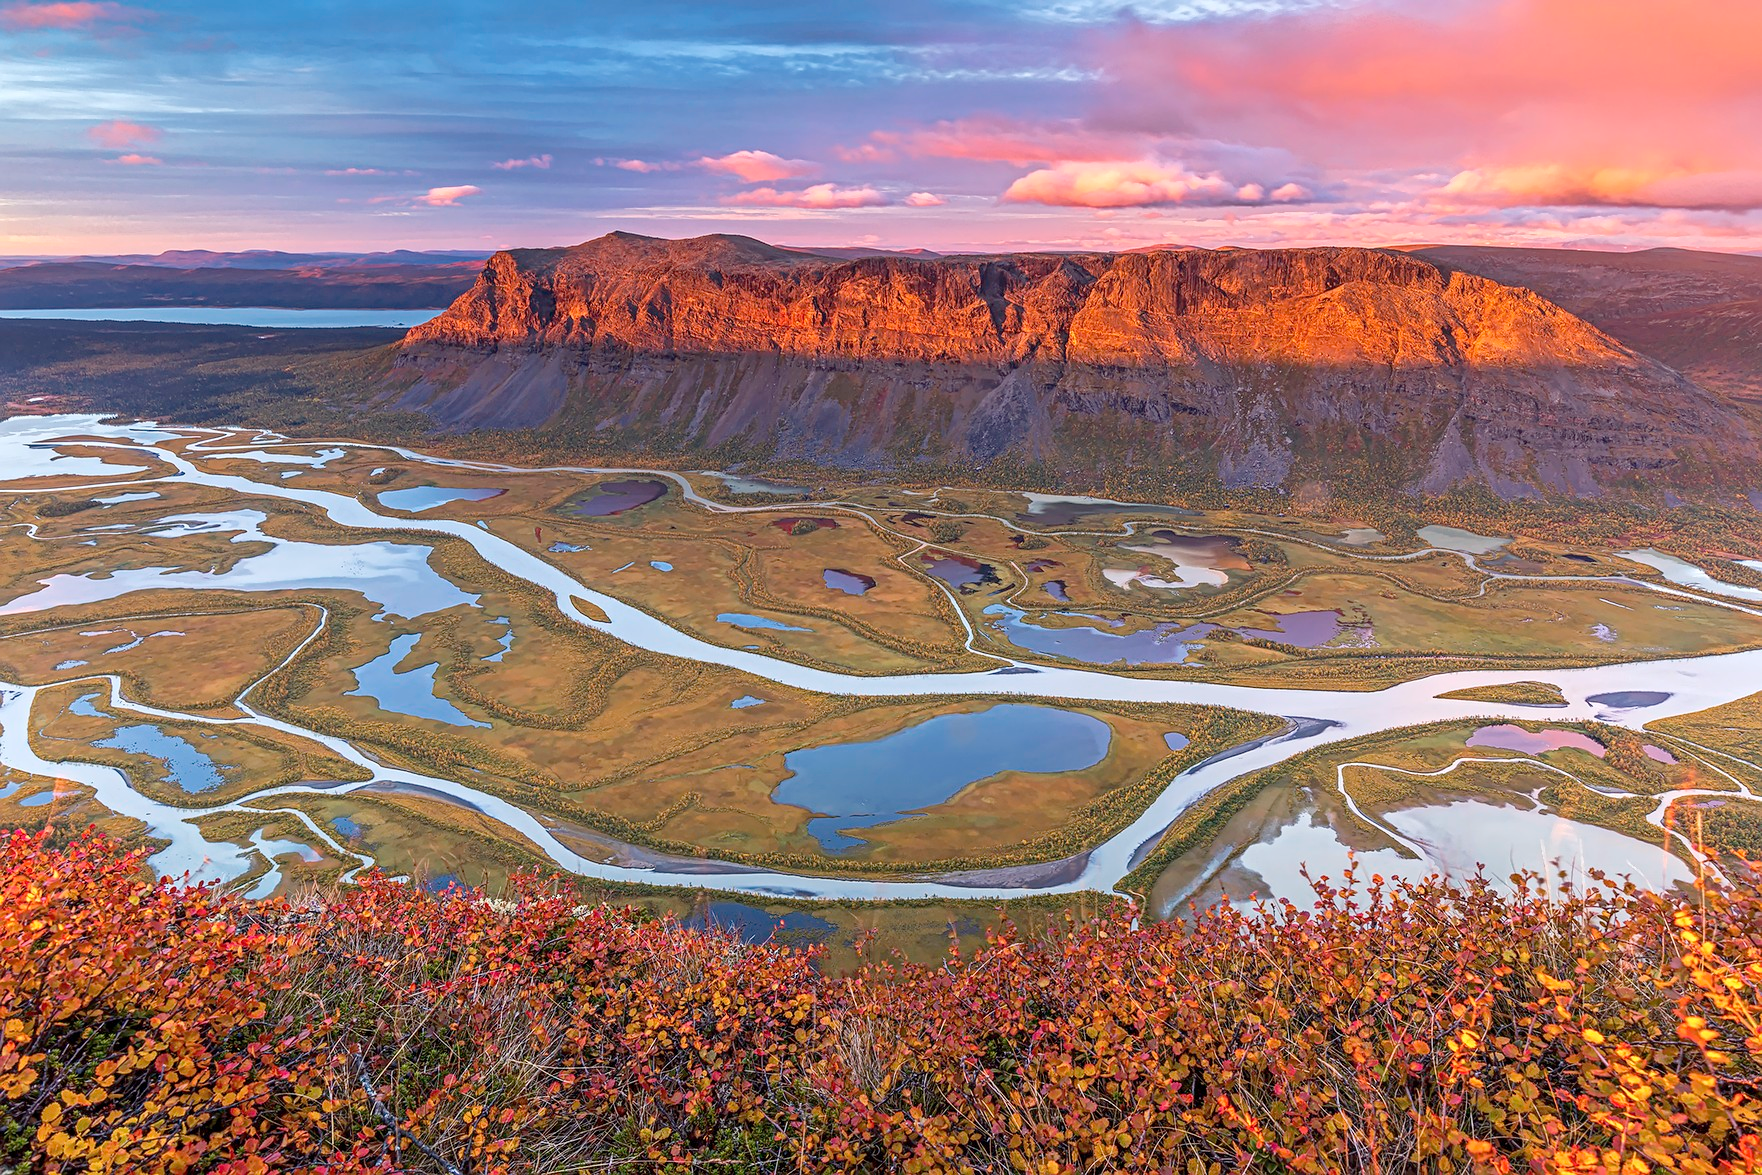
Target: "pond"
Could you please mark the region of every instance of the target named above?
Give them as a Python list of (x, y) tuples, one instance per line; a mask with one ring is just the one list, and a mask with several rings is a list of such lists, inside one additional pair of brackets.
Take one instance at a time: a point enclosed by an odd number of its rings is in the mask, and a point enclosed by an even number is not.
[(716, 478), (732, 493), (795, 496), (809, 493), (809, 487), (783, 483), (761, 478), (714, 471), (705, 471), (705, 475)]
[(791, 625), (781, 621), (759, 615), (742, 613), (722, 613), (717, 616), (718, 621), (738, 628), (796, 632), (810, 632), (811, 628)]
[(1586, 700), (1592, 704), (1620, 710), (1647, 708), (1662, 704), (1672, 696), (1669, 692), (1633, 690), (1600, 693), (1588, 696)]
[(431, 486), (411, 487), (381, 492), (376, 498), (381, 505), (407, 513), (418, 513), (457, 501), (483, 501), (502, 495), (505, 489), (484, 487), (470, 488)]
[(1429, 525), (1416, 531), (1418, 538), (1434, 549), (1447, 550), (1473, 555), (1487, 555), (1495, 553), (1512, 542), (1510, 537), (1486, 536), (1458, 528), (1438, 525)]
[(730, 930), (748, 944), (762, 944), (773, 940), (793, 942), (802, 945), (821, 942), (835, 932), (834, 924), (804, 911), (792, 911), (782, 914), (771, 914), (759, 907), (735, 901), (720, 900), (704, 903), (682, 922), (686, 928), (702, 930), (714, 927)]
[(1607, 750), (1603, 744), (1580, 732), (1561, 729), (1549, 729), (1533, 732), (1512, 724), (1481, 726), (1466, 741), (1465, 746), (1504, 749), (1530, 754), (1542, 754), (1553, 750), (1572, 749), (1584, 751), (1600, 758), (1606, 757)]
[(637, 478), (608, 481), (574, 494), (558, 510), (563, 513), (587, 517), (608, 517), (618, 515), (656, 501), (667, 495), (668, 483), (658, 480)]
[(1053, 599), (1062, 603), (1070, 602), (1066, 584), (1064, 580), (1048, 580), (1042, 586), (1046, 593)]
[(764, 699), (751, 695), (745, 695), (734, 700), (730, 704), (730, 708), (741, 709), (750, 708), (766, 704)]
[(1762, 589), (1734, 585), (1717, 579), (1698, 566), (1672, 555), (1649, 548), (1616, 552), (1619, 557), (1657, 570), (1671, 583), (1723, 596), (1751, 601), (1762, 601)]
[(969, 557), (945, 553), (920, 556), (929, 574), (963, 593), (969, 593), (981, 587), (1000, 582), (993, 566)]
[[(154, 759), (162, 764), (165, 772), (160, 781), (173, 784), (190, 795), (213, 790), (225, 783), (226, 773), (236, 771), (236, 766), (221, 767), (185, 738), (168, 733), (156, 725), (136, 724), (118, 728), (112, 736), (94, 741), (92, 746), (120, 750)], [(89, 708), (90, 699), (99, 696), (93, 693), (85, 699)]]
[(823, 582), (827, 588), (843, 592), (848, 595), (861, 597), (877, 586), (877, 581), (870, 576), (839, 569), (828, 568), (823, 571)]
[(1017, 522), (1050, 527), (1066, 526), (1089, 520), (1128, 515), (1159, 515), (1175, 517), (1198, 517), (1197, 512), (1173, 506), (1127, 503), (1103, 498), (1023, 493), (1028, 502), (1027, 510), (1016, 515)]
[(991, 625), (1016, 647), (1044, 654), (1068, 658), (1095, 665), (1185, 664), (1198, 641), (1216, 631), (1219, 626), (1203, 622), (1186, 627), (1169, 621), (1134, 633), (1106, 632), (1090, 626), (1048, 627), (1029, 622), (1024, 612), (998, 602), (984, 608), (985, 615), (998, 617)]
[(1237, 540), (1226, 536), (1189, 536), (1166, 530), (1158, 530), (1148, 536), (1152, 541), (1146, 544), (1122, 545), (1119, 549), (1161, 558), (1175, 564), (1176, 578), (1170, 581), (1151, 575), (1145, 568), (1123, 581), (1110, 572), (1103, 572), (1118, 586), (1129, 588), (1133, 582), (1156, 588), (1181, 589), (1204, 586), (1222, 587), (1228, 584), (1230, 571), (1249, 572), (1249, 564), (1239, 552)]
[(407, 634), (393, 639), (388, 652), (352, 670), (358, 686), (345, 695), (372, 698), (383, 711), (427, 719), (461, 727), (490, 728), (491, 724), (473, 719), (447, 700), (435, 695), (435, 677), (439, 662), (433, 662), (401, 673), (394, 668), (411, 653), (420, 640), (420, 634)]
[[(1339, 612), (1331, 610), (1320, 610), (1292, 613), (1267, 613), (1277, 626), (1271, 629), (1240, 628), (1234, 629), (1240, 636), (1274, 641), (1307, 649), (1320, 648), (1337, 639), (1345, 629)], [(1369, 640), (1368, 626), (1356, 626), (1364, 630), (1360, 637), (1364, 640)]]
[(843, 852), (862, 843), (842, 831), (891, 823), (917, 811), (949, 800), (966, 787), (1004, 772), (1052, 773), (1082, 771), (1105, 759), (1112, 739), (1111, 726), (1090, 715), (1044, 706), (1008, 702), (974, 713), (942, 714), (873, 741), (833, 744), (794, 751), (784, 757), (788, 774), (772, 793), (773, 801), (817, 813), (806, 828), (827, 852)]
[(238, 532), (232, 541), (272, 543), (268, 552), (237, 560), (225, 571), (145, 567), (121, 568), (102, 574), (79, 575), (59, 573), (38, 581), (41, 589), (0, 604), (0, 615), (17, 614), (112, 600), (134, 592), (172, 589), (266, 591), (335, 589), (359, 593), (388, 613), (412, 619), (459, 604), (475, 605), (479, 599), (436, 573), (428, 564), (431, 547), (385, 542), (331, 545), (278, 539), (260, 530), (266, 516), (259, 511), (244, 510), (222, 514), (185, 515), (167, 519), (152, 534), (156, 542), (194, 534)]

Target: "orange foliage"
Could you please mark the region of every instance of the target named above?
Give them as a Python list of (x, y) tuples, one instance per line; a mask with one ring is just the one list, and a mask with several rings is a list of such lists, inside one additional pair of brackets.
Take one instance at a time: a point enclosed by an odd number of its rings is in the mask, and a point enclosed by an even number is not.
[(1323, 888), (1316, 910), (1214, 908), (1181, 923), (1134, 928), (1125, 915), (1042, 940), (1008, 935), (941, 968), (880, 962), (846, 978), (821, 974), (814, 952), (751, 944), (606, 907), (584, 909), (532, 877), (505, 903), (458, 891), (441, 897), (377, 878), (308, 904), (251, 903), (146, 877), (142, 860), (90, 835), (66, 844), (15, 832), (0, 859), (0, 1166), (51, 1172), (517, 1172), (562, 1169), (796, 1171), (1348, 1171), (1739, 1172), (1762, 1166), (1762, 894), (1752, 880), (1686, 902), (1620, 889), (1546, 894), (1535, 878), (1513, 898), (1480, 883)]

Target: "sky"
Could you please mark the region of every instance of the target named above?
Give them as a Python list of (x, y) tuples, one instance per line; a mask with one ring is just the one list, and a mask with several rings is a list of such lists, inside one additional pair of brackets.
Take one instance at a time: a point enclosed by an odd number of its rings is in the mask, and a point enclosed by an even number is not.
[(615, 229), (672, 237), (735, 231), (782, 244), (974, 250), (1455, 242), (1612, 248), (1762, 249), (1762, 2), (1751, 0), (892, 0), (603, 0), (473, 4), (450, 0), (0, 0), (0, 255), (148, 252), (174, 248), (328, 250), (479, 249), (576, 243)]

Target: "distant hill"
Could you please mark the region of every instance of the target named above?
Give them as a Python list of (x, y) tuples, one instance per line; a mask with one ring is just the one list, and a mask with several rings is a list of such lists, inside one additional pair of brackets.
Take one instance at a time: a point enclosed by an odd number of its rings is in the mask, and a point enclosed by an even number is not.
[(1672, 366), (1707, 388), (1762, 406), (1762, 257), (1665, 248), (1626, 253), (1568, 249), (1526, 249), (1468, 246), (1419, 246), (1411, 252), (1441, 265), (1534, 290), (1630, 346)]
[(257, 306), (310, 309), (337, 308), (417, 309), (443, 306), (470, 287), (481, 267), (481, 257), (399, 253), (324, 256), (271, 253), (213, 254), (199, 252), (165, 254), (140, 262), (76, 259), (23, 263), (0, 269), (0, 309), (41, 309), (164, 306)]
[(674, 242), (617, 232), (573, 248), (498, 252), (449, 311), (409, 333), (375, 403), (425, 413), (449, 428), (550, 426), (638, 449), (734, 452), (879, 470), (977, 463), (1096, 475), (1115, 468), (1237, 488), (1350, 484), (1424, 492), (1481, 484), (1506, 497), (1632, 489), (1747, 491), (1762, 488), (1757, 437), (1731, 404), (1540, 294), (1476, 274), (1449, 257), (1347, 248), (833, 259), (725, 234)]

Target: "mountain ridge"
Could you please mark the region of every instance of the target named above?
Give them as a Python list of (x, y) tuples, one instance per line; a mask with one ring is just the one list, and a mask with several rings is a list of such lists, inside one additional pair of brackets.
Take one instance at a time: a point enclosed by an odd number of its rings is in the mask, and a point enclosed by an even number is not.
[(1531, 291), (1400, 251), (1349, 248), (831, 258), (727, 234), (673, 241), (617, 232), (568, 249), (504, 251), (491, 257), (471, 289), (402, 343), (380, 406), (425, 412), (447, 428), (575, 426), (640, 447), (741, 448), (757, 455), (880, 470), (961, 459), (1070, 468), (1155, 463), (1232, 488), (1284, 488), (1356, 477), (1427, 494), (1479, 483), (1506, 497), (1600, 493), (1614, 485), (1736, 486), (1761, 452), (1744, 419), (1693, 382)]

